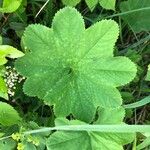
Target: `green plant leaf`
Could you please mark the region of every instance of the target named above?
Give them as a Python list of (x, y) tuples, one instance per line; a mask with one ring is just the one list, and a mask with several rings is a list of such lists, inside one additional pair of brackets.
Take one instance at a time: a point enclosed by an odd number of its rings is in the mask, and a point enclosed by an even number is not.
[(99, 116), (98, 120), (94, 123), (96, 124), (105, 124), (103, 125), (108, 124), (121, 124), (125, 116), (125, 112), (124, 108), (120, 107), (121, 108), (113, 109), (109, 109), (99, 108), (98, 114)]
[(22, 0), (3, 0), (3, 4), (1, 9), (0, 7), (0, 12), (5, 13), (11, 13), (17, 10), (21, 4)]
[(123, 1), (120, 5), (120, 8), (123, 13), (137, 9), (141, 9), (141, 10), (128, 14), (120, 16), (124, 19), (124, 21), (129, 24), (129, 26), (134, 32), (149, 31), (150, 29), (150, 25), (149, 27), (150, 21), (149, 17), (150, 11), (150, 9), (144, 10), (144, 8), (149, 7), (150, 7), (150, 1), (148, 0), (129, 0), (124, 2)]
[(71, 113), (77, 118), (89, 122), (93, 119), (97, 107), (100, 106), (106, 108), (113, 108), (121, 106), (122, 100), (120, 94), (116, 87), (129, 83), (136, 75), (136, 67), (127, 57), (113, 57), (113, 48), (118, 37), (119, 31), (118, 26), (113, 20), (104, 20), (99, 22), (87, 29), (85, 29), (82, 17), (74, 8), (66, 7), (57, 13), (54, 18), (51, 29), (41, 25), (31, 25), (25, 30), (24, 39), (25, 46), (32, 52), (29, 52), (23, 57), (17, 60), (15, 67), (23, 76), (28, 77), (24, 85), (24, 92), (30, 96), (37, 96), (45, 101), (49, 105), (54, 105), (55, 112), (56, 116), (63, 117)]
[(137, 146), (137, 150), (140, 150), (145, 148), (150, 145), (150, 137), (147, 137), (144, 141)]
[(7, 59), (4, 57), (15, 58), (22, 57), (24, 54), (20, 51), (19, 51), (15, 48), (11, 46), (7, 45), (0, 45), (0, 65), (3, 65), (7, 63)]
[[(115, 6), (116, 0), (85, 0), (86, 3), (90, 9), (92, 11), (98, 3), (104, 8), (110, 10), (108, 9), (112, 10), (115, 10)], [(63, 4), (69, 6), (75, 6), (82, 0), (62, 0)]]
[(7, 140), (1, 140), (0, 142), (0, 146), (1, 150), (12, 150), (16, 148), (16, 142), (14, 140), (10, 139), (5, 139)]
[(86, 4), (87, 4), (91, 11), (95, 8), (98, 3), (98, 0), (85, 0)]
[(75, 6), (81, 1), (79, 0), (62, 0), (63, 4), (69, 6)]
[(8, 100), (7, 88), (5, 83), (2, 77), (0, 75), (0, 97), (1, 97)]
[(150, 103), (150, 96), (149, 96), (145, 97), (145, 98), (134, 103), (129, 104), (125, 105), (124, 104), (124, 108), (128, 109), (140, 107), (145, 105), (149, 103)]
[(115, 10), (115, 6), (116, 0), (99, 0), (100, 5), (104, 8), (110, 10), (108, 9), (112, 10)]
[(18, 114), (16, 110), (10, 105), (6, 103), (2, 102), (0, 102), (0, 124), (2, 124), (4, 126), (10, 126), (16, 124), (18, 124), (21, 120), (21, 119)]
[[(80, 150), (94, 150), (98, 149), (107, 150), (123, 150), (123, 148), (122, 146), (129, 143), (133, 141), (134, 137), (134, 134), (128, 134), (114, 133), (110, 133), (90, 132), (69, 132), (57, 131), (50, 136), (47, 141), (47, 146), (48, 150), (62, 150), (69, 149), (70, 146), (73, 150), (81, 149)], [(118, 116), (118, 109), (109, 110), (114, 113), (113, 114), (109, 113), (107, 113), (106, 118), (108, 119), (104, 120), (105, 116), (102, 111), (102, 125), (103, 124), (110, 124), (111, 120), (113, 120), (113, 124), (116, 120), (117, 121), (116, 124), (118, 124), (122, 123), (122, 120), (124, 116), (124, 109), (120, 108), (122, 109), (119, 108), (119, 113), (120, 111), (122, 115)], [(56, 126), (59, 125), (81, 125), (86, 124), (82, 122), (77, 120), (70, 121), (63, 119), (56, 119)], [(101, 124), (101, 121), (100, 120), (96, 122), (100, 124)], [(111, 118), (116, 118), (115, 121)], [(108, 112), (107, 109), (106, 112)], [(101, 112), (99, 112), (100, 113), (101, 115)]]
[(147, 81), (150, 81), (150, 64), (148, 67), (148, 70), (146, 78)]

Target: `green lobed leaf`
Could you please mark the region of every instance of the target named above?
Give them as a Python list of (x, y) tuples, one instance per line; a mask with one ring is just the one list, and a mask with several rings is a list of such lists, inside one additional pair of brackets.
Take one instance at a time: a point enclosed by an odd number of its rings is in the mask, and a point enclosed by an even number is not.
[(30, 25), (26, 30), (23, 38), (25, 45), (32, 52), (29, 52), (23, 57), (17, 60), (15, 67), (23, 76), (28, 77), (24, 85), (24, 92), (30, 96), (37, 96), (45, 101), (46, 104), (50, 105), (54, 105), (54, 109), (56, 116), (63, 117), (71, 113), (78, 119), (89, 122), (93, 119), (97, 107), (100, 106), (106, 108), (112, 108), (119, 107), (122, 103), (122, 99), (120, 94), (116, 87), (129, 83), (136, 75), (136, 66), (127, 57), (113, 57), (113, 49), (119, 34), (118, 26), (115, 21), (109, 20), (105, 20), (98, 22), (86, 30), (84, 26), (84, 22), (80, 13), (76, 11), (76, 9), (70, 7), (66, 7), (57, 13), (54, 18), (51, 29), (41, 25)]
[(150, 81), (150, 64), (148, 67), (148, 70), (146, 78), (147, 81)]
[(11, 13), (17, 10), (21, 4), (22, 0), (3, 0), (3, 4), (1, 9), (0, 7), (0, 12), (5, 13)]
[[(108, 9), (113, 10), (115, 10), (115, 6), (116, 0), (85, 0), (86, 4), (87, 4), (91, 11), (93, 11), (93, 10), (98, 3), (104, 8), (110, 10)], [(82, 0), (62, 0), (63, 4), (69, 6), (75, 6)]]
[[(124, 135), (120, 133), (110, 133), (90, 132), (83, 132), (85, 131), (79, 132), (71, 132), (57, 131), (50, 136), (47, 141), (47, 146), (48, 150), (62, 150), (69, 149), (70, 146), (72, 150), (78, 150), (76, 149), (85, 150), (95, 150), (99, 149), (106, 150), (123, 150), (123, 148), (122, 146), (129, 143), (133, 141), (134, 137), (134, 134), (124, 134)], [(102, 112), (102, 119), (104, 124), (110, 123), (112, 121), (117, 123), (115, 124), (119, 124), (122, 123), (122, 119), (124, 118), (124, 110), (123, 108), (119, 108), (119, 113), (120, 111), (122, 115), (118, 116), (118, 109), (115, 109), (109, 111), (114, 113), (112, 114), (105, 110), (102, 110), (108, 112), (106, 116), (107, 119), (105, 121), (105, 114), (104, 117)], [(86, 124), (82, 122), (77, 120), (70, 121), (63, 119), (56, 119), (56, 126), (59, 125), (78, 125), (76, 124), (81, 125)], [(100, 120), (96, 122), (100, 124), (101, 124), (101, 121)], [(111, 118), (116, 118), (115, 121)], [(98, 113), (101, 114), (101, 112)]]
[(127, 12), (128, 11), (136, 10), (137, 9), (141, 9), (141, 10), (128, 14), (121, 16), (124, 21), (129, 24), (129, 26), (134, 32), (149, 31), (150, 29), (150, 25), (149, 27), (150, 21), (149, 17), (150, 11), (150, 9), (145, 10), (143, 9), (147, 7), (149, 7), (150, 8), (150, 1), (148, 0), (127, 0), (129, 1), (125, 1), (120, 4), (120, 8), (123, 13)]
[(4, 126), (10, 126), (16, 124), (18, 124), (21, 120), (21, 119), (18, 114), (16, 110), (10, 105), (6, 103), (2, 102), (0, 102), (0, 124), (2, 124)]

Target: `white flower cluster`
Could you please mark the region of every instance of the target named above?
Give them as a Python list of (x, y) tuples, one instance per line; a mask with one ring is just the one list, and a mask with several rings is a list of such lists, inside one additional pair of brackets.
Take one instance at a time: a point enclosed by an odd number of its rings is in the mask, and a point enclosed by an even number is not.
[(15, 91), (17, 83), (22, 83), (20, 82), (26, 78), (21, 76), (17, 73), (16, 69), (11, 67), (12, 66), (8, 66), (7, 65), (6, 70), (4, 77), (6, 79), (4, 79), (8, 89), (8, 93), (10, 97), (13, 97), (15, 95)]

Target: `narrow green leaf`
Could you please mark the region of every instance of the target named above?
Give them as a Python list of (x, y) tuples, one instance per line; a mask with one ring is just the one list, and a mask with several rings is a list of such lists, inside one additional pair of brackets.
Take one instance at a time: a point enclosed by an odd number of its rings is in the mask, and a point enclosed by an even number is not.
[(137, 146), (137, 150), (140, 150), (145, 148), (150, 145), (150, 137), (147, 137), (142, 143)]
[(0, 77), (0, 97), (4, 98), (4, 99), (8, 100), (8, 97), (6, 84), (1, 76)]
[(44, 132), (48, 132), (56, 130), (61, 131), (85, 131), (92, 132), (90, 131), (96, 132), (115, 133), (132, 133), (145, 132), (150, 133), (150, 125), (66, 125), (64, 126), (59, 126), (55, 127), (43, 128), (35, 130), (27, 131), (25, 133), (26, 135), (31, 134), (41, 133)]
[(148, 70), (146, 78), (147, 81), (150, 81), (150, 64), (148, 67)]
[(147, 97), (137, 102), (130, 104), (124, 105), (124, 108), (128, 109), (140, 107), (145, 105), (149, 103), (150, 103), (150, 96), (147, 96)]

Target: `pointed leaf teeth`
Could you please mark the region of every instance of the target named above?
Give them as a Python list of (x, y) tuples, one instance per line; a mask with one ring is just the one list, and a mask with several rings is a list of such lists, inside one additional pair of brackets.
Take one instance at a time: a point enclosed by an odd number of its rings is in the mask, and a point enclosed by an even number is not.
[[(32, 44), (27, 44), (32, 41), (33, 43), (34, 45), (35, 43), (36, 42), (38, 43), (40, 41), (33, 41), (36, 39), (34, 39), (34, 35), (39, 36), (36, 32), (38, 31), (36, 31), (39, 27), (39, 32), (43, 29), (48, 31), (49, 33), (50, 30), (51, 29), (43, 25), (39, 24), (32, 24), (27, 27), (26, 28), (23, 34), (22, 38), (24, 42), (25, 48), (28, 49), (32, 52), (33, 52), (32, 49)], [(29, 38), (30, 40), (28, 43)]]
[(86, 43), (86, 49), (84, 54), (82, 58), (97, 58), (97, 59), (101, 57), (112, 57), (113, 55), (113, 49), (118, 38), (119, 34), (119, 27), (115, 21), (111, 20), (105, 20), (107, 19), (103, 20), (102, 20), (96, 23), (90, 27), (86, 29), (85, 35)]

